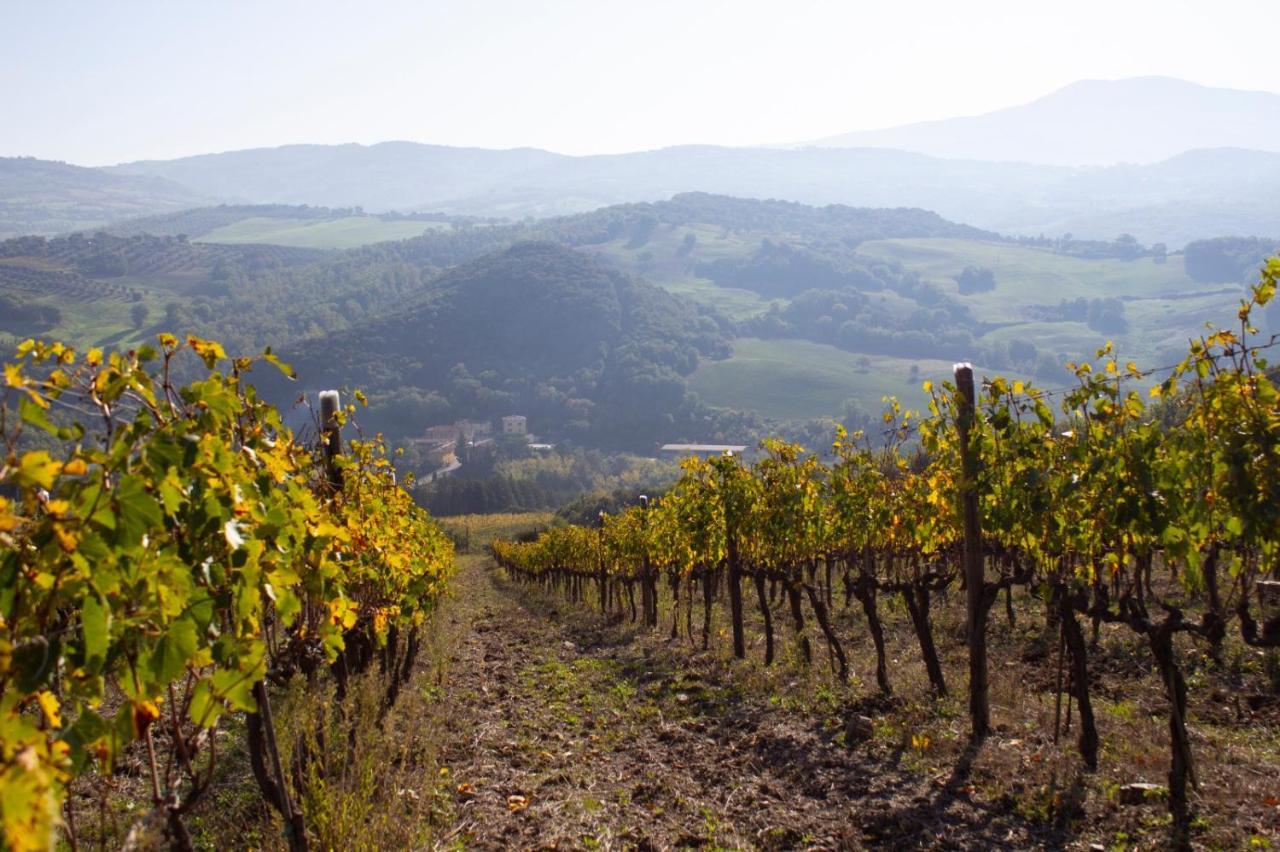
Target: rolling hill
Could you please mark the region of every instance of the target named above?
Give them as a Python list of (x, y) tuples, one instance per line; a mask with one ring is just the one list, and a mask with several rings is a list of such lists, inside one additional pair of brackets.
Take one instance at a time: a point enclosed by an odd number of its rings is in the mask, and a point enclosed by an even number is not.
[(647, 446), (691, 418), (684, 381), (702, 358), (729, 354), (723, 325), (713, 311), (611, 269), (580, 252), (547, 242), (524, 242), (458, 266), (388, 310), (321, 339), (304, 340), (284, 350), (308, 387), (348, 384), (365, 388), (384, 411), (411, 405), (421, 412), (422, 422), (399, 422), (397, 432), (413, 434), (439, 419), (526, 413), (532, 429), (554, 428), (563, 434), (612, 446)]
[(154, 175), (129, 175), (24, 157), (20, 158), (0, 158), (0, 239), (27, 234), (51, 234), (74, 230), (93, 229), (112, 221), (196, 206), (207, 201), (207, 197), (184, 186)]
[(900, 149), (939, 157), (1048, 164), (1106, 166), (1123, 163), (1153, 164), (1195, 149), (1240, 148), (1280, 152), (1280, 94), (1209, 87), (1167, 77), (1144, 77), (1115, 80), (1088, 80), (1076, 82), (1032, 102), (982, 115), (916, 123), (887, 129), (854, 132), (809, 142), (818, 147), (876, 147)]
[[(918, 384), (958, 359), (1055, 386), (1068, 381), (1062, 363), (1085, 357), (1109, 338), (1143, 367), (1160, 365), (1207, 321), (1231, 316), (1243, 286), (1276, 240), (1199, 240), (1184, 255), (1125, 241), (1013, 239), (948, 220), (926, 210), (823, 207), (692, 193), (661, 202), (620, 205), (572, 216), (515, 224), (458, 223), (411, 238), (331, 251), (265, 245), (208, 243), (172, 236), (94, 234), (0, 241), (0, 295), (7, 304), (0, 337), (42, 334), (82, 345), (129, 344), (163, 330), (192, 331), (224, 341), (229, 352), (253, 352), (268, 344), (296, 356), (306, 384), (353, 384), (371, 391), (377, 405), (371, 426), (401, 438), (449, 417), (521, 409), (541, 428), (590, 443), (640, 445), (647, 438), (704, 440), (711, 433), (748, 441), (760, 427), (705, 406), (724, 406), (786, 420), (840, 414), (848, 400), (873, 413), (886, 392), (919, 401)], [(302, 229), (364, 217), (283, 208), (215, 208), (148, 220), (160, 227)], [(971, 290), (959, 283), (968, 269), (985, 270), (990, 285)]]
[(365, 208), (372, 211), (429, 210), (464, 216), (543, 217), (576, 213), (621, 203), (664, 200), (680, 193), (696, 191), (756, 198), (776, 198), (816, 205), (842, 204), (860, 207), (920, 207), (981, 228), (1025, 235), (1072, 233), (1089, 239), (1111, 239), (1121, 233), (1177, 247), (1193, 239), (1232, 233), (1265, 233), (1280, 216), (1280, 154), (1232, 149), (1197, 151), (1155, 164), (1086, 168), (944, 159), (911, 152), (871, 148), (809, 148), (793, 150), (691, 146), (619, 155), (571, 157), (529, 150), (485, 151), (399, 143), (369, 146), (295, 146), (114, 166), (111, 174), (162, 177), (202, 193), (249, 203), (276, 203)]
[[(1215, 89), (1163, 78), (1080, 82), (1028, 104), (978, 116), (819, 140), (822, 145), (785, 149), (687, 146), (612, 155), (569, 156), (528, 148), (492, 150), (397, 142), (368, 145), (298, 145), (227, 152), (90, 169), (26, 159), (0, 161), (0, 235), (84, 229), (215, 200), (236, 205), (281, 205), (347, 209), (349, 216), (426, 211), (469, 217), (552, 217), (694, 192), (862, 207), (919, 207), (999, 233), (1111, 239), (1122, 233), (1177, 248), (1192, 240), (1232, 234), (1271, 234), (1280, 209), (1280, 95)], [(416, 227), (379, 218), (315, 227), (313, 212), (287, 224), (258, 222), (214, 238), (336, 248), (407, 236)]]

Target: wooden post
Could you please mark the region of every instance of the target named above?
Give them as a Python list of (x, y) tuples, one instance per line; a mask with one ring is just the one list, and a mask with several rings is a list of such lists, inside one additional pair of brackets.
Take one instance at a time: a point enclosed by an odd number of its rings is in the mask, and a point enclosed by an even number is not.
[[(733, 504), (727, 491), (728, 473), (722, 468), (721, 498), (724, 502), (728, 592), (730, 604), (734, 652), (735, 657), (741, 659), (745, 658), (745, 637), (743, 619), (743, 606), (741, 584), (741, 569), (737, 538), (737, 531)], [(767, 606), (761, 610), (767, 613)], [(726, 457), (732, 457), (732, 451)]]
[(605, 511), (599, 511), (597, 517), (597, 566), (599, 587), (598, 591), (600, 608), (602, 615), (608, 615), (608, 581), (604, 551), (604, 537)]
[(990, 731), (986, 637), (987, 612), (984, 561), (979, 517), (977, 488), (978, 458), (969, 441), (976, 411), (976, 397), (972, 365), (960, 362), (953, 367), (958, 396), (957, 428), (961, 454), (960, 498), (963, 516), (963, 557), (967, 599), (967, 634), (970, 663), (970, 708), (972, 736), (975, 741), (984, 738)]
[(653, 569), (650, 559), (647, 537), (649, 500), (648, 496), (643, 494), (638, 497), (641, 510), (641, 524), (644, 531), (642, 535), (643, 547), (641, 573), (642, 597), (642, 607), (644, 611), (644, 623), (646, 627), (657, 627), (656, 579), (653, 575)]
[(342, 448), (341, 435), (341, 425), (339, 421), (340, 403), (339, 392), (335, 390), (321, 391), (319, 397), (321, 421), (321, 448), (330, 486), (335, 491), (340, 491), (342, 487), (341, 475), (335, 460), (341, 453)]

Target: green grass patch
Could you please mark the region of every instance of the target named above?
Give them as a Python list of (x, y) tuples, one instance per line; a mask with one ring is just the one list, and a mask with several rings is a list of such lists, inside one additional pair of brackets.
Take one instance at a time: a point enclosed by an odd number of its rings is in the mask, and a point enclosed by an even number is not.
[(383, 220), (374, 216), (354, 216), (328, 220), (315, 220), (251, 217), (213, 230), (201, 237), (200, 242), (231, 244), (270, 244), (302, 248), (335, 249), (351, 248), (372, 243), (412, 238), (434, 229), (449, 229), (448, 223), (405, 220)]
[[(920, 385), (926, 378), (937, 382), (951, 377), (951, 363), (933, 359), (912, 359), (851, 353), (829, 345), (794, 339), (768, 340), (742, 337), (735, 342), (733, 355), (726, 360), (704, 363), (690, 378), (690, 388), (709, 404), (757, 411), (765, 416), (782, 419), (799, 419), (840, 415), (847, 400), (856, 399), (869, 414), (882, 409), (882, 397), (895, 394), (909, 409), (924, 410), (928, 400)], [(914, 379), (910, 368), (919, 367)]]
[[(902, 264), (970, 307), (977, 320), (1010, 324), (985, 336), (982, 341), (1032, 340), (1040, 350), (1066, 354), (1073, 360), (1084, 360), (1111, 337), (1122, 355), (1148, 366), (1202, 331), (1206, 322), (1221, 323), (1231, 318), (1244, 290), (1194, 281), (1186, 274), (1181, 255), (1170, 256), (1162, 264), (1149, 257), (1132, 260), (1078, 258), (1031, 247), (958, 239), (903, 239), (864, 242), (857, 250), (862, 254)], [(1129, 328), (1125, 334), (1105, 335), (1076, 322), (1045, 322), (1034, 319), (1033, 309), (1075, 299), (1122, 298)], [(988, 292), (961, 296), (954, 278), (967, 266), (985, 267), (993, 271), (997, 287)]]
[(1218, 288), (1197, 283), (1186, 275), (1180, 255), (1169, 257), (1165, 263), (1157, 263), (1151, 257), (1132, 260), (1078, 258), (1041, 249), (1008, 244), (956, 239), (905, 239), (872, 241), (859, 245), (859, 253), (900, 263), (954, 296), (959, 292), (954, 279), (967, 265), (991, 268), (997, 285), (993, 291), (961, 297), (981, 319), (994, 320), (1009, 319), (1012, 310), (1028, 304), (1055, 304), (1062, 299), (1134, 296), (1146, 298), (1214, 289)]

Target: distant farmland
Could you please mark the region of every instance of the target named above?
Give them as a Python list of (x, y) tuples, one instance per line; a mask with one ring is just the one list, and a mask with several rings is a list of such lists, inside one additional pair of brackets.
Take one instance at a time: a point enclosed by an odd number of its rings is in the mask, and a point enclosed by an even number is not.
[(446, 223), (405, 220), (385, 220), (372, 216), (354, 216), (337, 219), (316, 220), (251, 217), (216, 229), (200, 237), (201, 242), (232, 244), (271, 244), (304, 248), (337, 249), (351, 248), (373, 243), (411, 238), (433, 229), (446, 229), (452, 226)]

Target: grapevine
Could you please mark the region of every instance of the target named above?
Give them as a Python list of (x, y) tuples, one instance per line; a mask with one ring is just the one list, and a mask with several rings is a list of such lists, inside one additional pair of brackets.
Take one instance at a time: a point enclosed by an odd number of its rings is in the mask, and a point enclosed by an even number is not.
[[(390, 701), (412, 662), (417, 633), (452, 570), (451, 544), (396, 483), (380, 441), (354, 442), (338, 460), (342, 478), (336, 491), (315, 456), (285, 428), (279, 412), (259, 398), (249, 380), (251, 370), (267, 362), (289, 372), (268, 349), (261, 357), (228, 359), (216, 341), (160, 335), (157, 345), (124, 353), (80, 352), (58, 343), (25, 341), (4, 369), (5, 401), (0, 420), (6, 454), (0, 467), (0, 796), (5, 842), (12, 849), (48, 848), (72, 781), (110, 771), (127, 749), (143, 749), (154, 803), (175, 846), (190, 846), (182, 819), (212, 782), (219, 722), (228, 713), (248, 713), (249, 749), (262, 791), (285, 819), (291, 847), (306, 848), (305, 823), (290, 794), (271, 726), (268, 685), (327, 669), (341, 679), (379, 650), (397, 661), (387, 689)], [(184, 360), (200, 377), (180, 386), (173, 377)], [(45, 433), (42, 443), (56, 449), (27, 449), (29, 429)]]
[[(735, 657), (745, 657), (742, 581), (754, 586), (765, 641), (764, 664), (775, 662), (774, 605), (782, 595), (793, 624), (791, 642), (802, 664), (812, 664), (805, 610), (817, 621), (836, 675), (844, 680), (850, 667), (830, 612), (840, 582), (845, 606), (858, 600), (876, 648), (876, 684), (887, 695), (892, 689), (878, 604), (885, 595), (900, 596), (909, 614), (934, 693), (944, 695), (948, 686), (932, 634), (931, 608), (960, 577), (964, 536), (960, 495), (966, 486), (976, 489), (983, 579), (977, 597), (979, 630), (985, 630), (986, 614), (1004, 591), (1008, 619), (1016, 619), (1011, 590), (1020, 585), (1045, 602), (1045, 623), (1059, 635), (1059, 687), (1080, 717), (1078, 750), (1089, 770), (1098, 767), (1099, 736), (1089, 693), (1087, 625), (1096, 639), (1102, 623), (1125, 624), (1147, 647), (1167, 694), (1170, 748), (1169, 799), (1175, 846), (1188, 846), (1191, 821), (1186, 790), (1197, 782), (1186, 724), (1187, 687), (1172, 639), (1180, 633), (1205, 643), (1216, 659), (1233, 618), (1245, 644), (1280, 647), (1280, 618), (1258, 622), (1250, 608), (1251, 589), (1280, 570), (1280, 397), (1264, 354), (1277, 340), (1262, 338), (1250, 317), (1274, 298), (1280, 271), (1279, 258), (1271, 260), (1239, 310), (1237, 328), (1214, 330), (1191, 343), (1187, 357), (1144, 394), (1139, 383), (1148, 375), (1106, 345), (1089, 361), (1070, 365), (1076, 384), (1054, 392), (997, 377), (986, 382), (975, 409), (967, 411), (955, 384), (924, 385), (931, 398), (928, 414), (920, 418), (892, 403), (885, 415), (885, 441), (837, 432), (828, 464), (794, 445), (766, 440), (759, 461), (749, 466), (733, 456), (686, 461), (680, 480), (656, 502), (605, 518), (599, 530), (556, 529), (528, 543), (494, 542), (494, 558), (515, 576), (547, 585), (598, 583), (601, 610), (622, 609), (621, 588), (643, 587), (644, 624), (658, 625), (653, 578), (666, 571), (673, 594), (672, 636), (677, 635), (682, 588), (690, 640), (694, 581), (703, 585), (703, 645), (709, 641), (713, 600), (728, 597)], [(985, 694), (973, 714), (976, 736), (985, 728)]]

